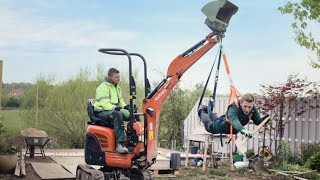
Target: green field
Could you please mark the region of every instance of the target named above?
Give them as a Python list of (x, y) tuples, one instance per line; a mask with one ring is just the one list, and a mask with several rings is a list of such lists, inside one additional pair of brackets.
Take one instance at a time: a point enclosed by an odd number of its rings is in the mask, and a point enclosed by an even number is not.
[(24, 125), (23, 120), (19, 115), (19, 110), (1, 110), (0, 113), (3, 117), (3, 119), (2, 119), (5, 130), (5, 132), (3, 135), (6, 137), (10, 137), (20, 135), (20, 132), (23, 128), (24, 130), (25, 124)]

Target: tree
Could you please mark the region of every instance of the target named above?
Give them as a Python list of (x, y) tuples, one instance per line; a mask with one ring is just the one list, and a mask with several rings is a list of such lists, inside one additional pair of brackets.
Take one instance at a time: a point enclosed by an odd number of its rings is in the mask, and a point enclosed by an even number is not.
[[(88, 118), (86, 101), (89, 99), (94, 99), (96, 87), (103, 81), (106, 74), (101, 67), (97, 71), (96, 79), (91, 79), (92, 75), (90, 69), (81, 69), (79, 73), (74, 77), (72, 77), (66, 81), (58, 83), (54, 82), (52, 77), (42, 77), (37, 80), (38, 85), (39, 103), (39, 128), (43, 129), (49, 134), (57, 139), (58, 143), (61, 147), (74, 148), (79, 148), (83, 147), (85, 134), (87, 127)], [(34, 126), (35, 113), (36, 87), (35, 85), (31, 90), (26, 93), (24, 100), (24, 108), (27, 109), (23, 111), (22, 115), (28, 125)], [(123, 77), (121, 84), (122, 92), (124, 100), (128, 103), (129, 93), (128, 76), (124, 73), (122, 73)], [(137, 94), (139, 95), (136, 102), (141, 103), (144, 93), (142, 84), (137, 81)]]
[[(194, 90), (185, 90), (180, 88), (179, 84), (174, 88), (170, 94), (165, 102), (163, 107), (161, 111), (161, 116), (160, 127), (161, 131), (159, 133), (159, 139), (167, 140), (167, 147), (170, 145), (172, 140), (177, 140), (177, 147), (181, 147), (182, 143), (183, 122), (186, 118), (195, 104), (199, 99), (205, 85), (201, 84), (196, 84)], [(207, 89), (205, 95), (212, 94)]]
[[(317, 84), (313, 82), (308, 82), (306, 78), (303, 79), (299, 78), (297, 74), (289, 76), (286, 82), (273, 85), (261, 85), (261, 94), (257, 96), (256, 103), (262, 114), (270, 114), (275, 123), (271, 124), (271, 128), (273, 131), (274, 139), (277, 139), (279, 137), (280, 141), (283, 138), (284, 128), (287, 123), (288, 123), (289, 117), (294, 119), (299, 116), (303, 114), (307, 109), (319, 108), (319, 105), (311, 106), (304, 105), (306, 98), (318, 98), (320, 94), (315, 88)], [(276, 149), (279, 147), (276, 140), (275, 145)]]
[[(312, 23), (316, 23), (316, 25), (320, 25), (320, 5), (319, 1), (309, 0), (303, 0), (300, 2), (291, 3), (293, 2), (287, 2), (287, 4), (282, 7), (278, 8), (282, 14), (292, 14), (294, 17), (294, 21), (292, 24), (293, 29), (295, 34), (296, 35), (295, 40), (300, 46), (308, 49), (316, 53), (317, 57), (316, 61), (311, 60), (311, 66), (314, 68), (320, 68), (320, 43), (319, 41), (315, 39), (314, 35), (310, 32), (307, 31), (308, 24)], [(318, 30), (316, 33), (318, 34)]]
[(159, 139), (163, 139), (167, 140), (167, 146), (169, 146), (170, 145), (172, 140), (177, 140), (179, 146), (181, 145), (182, 129), (183, 120), (187, 117), (188, 114), (192, 107), (191, 105), (189, 93), (184, 90), (183, 90), (177, 85), (172, 91), (165, 102), (163, 107), (161, 111), (161, 116), (160, 127), (161, 131), (159, 133)]
[(20, 99), (14, 96), (10, 96), (4, 105), (4, 107), (13, 107), (17, 108), (20, 107), (21, 102)]

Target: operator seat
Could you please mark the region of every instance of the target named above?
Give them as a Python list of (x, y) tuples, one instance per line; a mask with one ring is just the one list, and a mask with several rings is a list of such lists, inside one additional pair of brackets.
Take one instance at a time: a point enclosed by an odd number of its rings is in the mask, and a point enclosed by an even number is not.
[(94, 113), (94, 109), (93, 105), (94, 99), (89, 99), (87, 102), (87, 111), (90, 121), (89, 120), (88, 124), (100, 126), (113, 128), (113, 119), (114, 119), (113, 115), (110, 115), (105, 118), (106, 119), (101, 119), (95, 116)]

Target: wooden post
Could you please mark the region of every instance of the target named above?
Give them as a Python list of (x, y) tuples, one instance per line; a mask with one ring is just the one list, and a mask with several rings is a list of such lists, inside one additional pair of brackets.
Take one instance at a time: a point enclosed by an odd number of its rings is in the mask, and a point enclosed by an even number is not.
[(214, 155), (213, 151), (214, 153), (213, 149), (214, 151), (214, 145), (212, 140), (211, 145), (211, 157), (210, 155), (211, 159), (211, 167), (213, 170), (214, 166), (214, 157), (215, 159)]
[(186, 151), (185, 152), (186, 156), (185, 161), (185, 167), (188, 167), (188, 162), (189, 148), (189, 140), (187, 137), (186, 147)]
[(2, 81), (3, 67), (3, 62), (4, 61), (0, 60), (0, 109), (2, 109), (1, 105), (2, 93)]
[(38, 83), (37, 81), (36, 90), (36, 109), (35, 122), (35, 126), (37, 130), (38, 128), (38, 103), (39, 99), (38, 95), (39, 97), (38, 87)]
[(215, 168), (217, 168), (218, 167), (215, 156), (214, 147), (214, 138), (213, 140), (214, 136), (212, 136), (211, 149), (211, 163), (212, 169)]
[(205, 171), (206, 165), (207, 154), (208, 144), (206, 140), (205, 142), (205, 147), (203, 157), (203, 164), (202, 171)]
[(232, 172), (234, 170), (233, 161), (233, 145), (232, 141), (228, 144), (230, 144), (230, 149), (229, 147), (230, 151), (229, 153), (230, 159), (230, 168)]
[(21, 176), (26, 176), (25, 162), (24, 156), (21, 154)]

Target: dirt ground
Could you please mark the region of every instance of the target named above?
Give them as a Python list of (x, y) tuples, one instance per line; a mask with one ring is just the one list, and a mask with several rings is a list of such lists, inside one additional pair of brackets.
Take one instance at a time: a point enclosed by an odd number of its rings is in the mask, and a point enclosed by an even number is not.
[(26, 176), (24, 177), (17, 177), (13, 176), (13, 172), (12, 174), (0, 174), (0, 180), (33, 180), (41, 180), (41, 179), (36, 173), (33, 168), (31, 164), (31, 162), (37, 161), (38, 162), (54, 162), (48, 157), (44, 158), (40, 157), (36, 157), (32, 159), (27, 157), (26, 160)]
[[(211, 169), (209, 166), (204, 173), (200, 167), (187, 167), (189, 168), (181, 167), (177, 175), (169, 174), (163, 174), (159, 173), (159, 177), (157, 179), (162, 179), (185, 180), (205, 180), (209, 179), (226, 180), (261, 180), (259, 179), (266, 180), (288, 180), (292, 178), (277, 175), (275, 174), (260, 174), (246, 168), (241, 168), (233, 170), (235, 171), (230, 171), (230, 168), (228, 162), (224, 162), (218, 161), (218, 165), (219, 165), (218, 169)], [(26, 157), (26, 177), (14, 177), (13, 174), (0, 174), (0, 180), (41, 180), (41, 178), (37, 175), (32, 166), (30, 162), (55, 162), (49, 157), (44, 158), (37, 156), (33, 158)], [(22, 148), (26, 148), (26, 144), (24, 138), (21, 136), (13, 138), (9, 139), (8, 138), (6, 142), (9, 144), (13, 144)]]
[[(251, 170), (247, 168), (240, 168), (233, 171), (229, 171), (229, 164), (221, 162), (219, 165), (218, 169), (211, 169), (209, 166), (204, 173), (201, 167), (187, 167), (189, 168), (181, 167), (177, 175), (169, 174), (164, 174), (160, 173), (157, 179), (162, 180), (168, 179), (177, 180), (207, 180), (211, 179), (218, 180), (291, 180), (291, 178), (274, 174), (264, 174), (256, 173)], [(32, 166), (30, 162), (53, 162), (52, 158), (46, 157), (47, 158), (38, 157), (30, 158), (26, 157), (26, 177), (16, 177), (11, 174), (0, 174), (0, 180), (41, 180), (41, 178), (37, 175)]]
[[(246, 168), (235, 169), (234, 171), (230, 171), (228, 165), (223, 163), (216, 169), (207, 168), (205, 172), (203, 172), (201, 167), (194, 167), (184, 168), (184, 167), (179, 171), (179, 175), (170, 179), (177, 180), (207, 180), (211, 179), (222, 180), (275, 180), (284, 180), (288, 179), (284, 177), (279, 177), (275, 175), (263, 174), (256, 173)], [(161, 177), (160, 173), (160, 177), (156, 178), (161, 180), (168, 179), (168, 177)]]
[(32, 158), (26, 157), (26, 176), (24, 177), (15, 177), (12, 171), (12, 174), (0, 174), (0, 180), (41, 180), (41, 179), (34, 170), (31, 164), (31, 162), (37, 162), (50, 163), (55, 162), (49, 157), (44, 157), (46, 158), (35, 156), (37, 157)]

